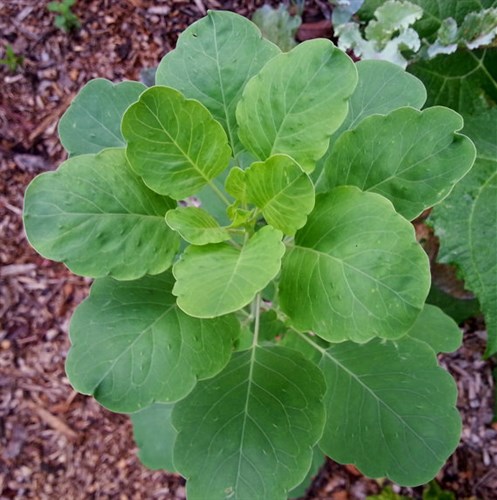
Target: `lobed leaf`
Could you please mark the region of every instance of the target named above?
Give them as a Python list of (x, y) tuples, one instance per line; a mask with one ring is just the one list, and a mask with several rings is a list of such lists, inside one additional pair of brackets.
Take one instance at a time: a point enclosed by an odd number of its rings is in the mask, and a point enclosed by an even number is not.
[(188, 397), (176, 405), (173, 414), (173, 423), (179, 431), (174, 450), (175, 464), (182, 475), (187, 478), (187, 491), (189, 500), (207, 500), (223, 498), (274, 500), (287, 500), (287, 492), (302, 481), (311, 465), (314, 445), (321, 435), (324, 421), (322, 399), (325, 389), (323, 378), (318, 368), (298, 353), (289, 349), (274, 346), (270, 347), (256, 347), (235, 354), (226, 369), (216, 377), (199, 384)]
[(224, 127), (233, 151), (237, 154), (241, 149), (235, 115), (236, 106), (249, 79), (258, 73), (265, 63), (281, 52), (277, 47), (262, 37), (258, 28), (246, 18), (231, 12), (209, 11), (206, 17), (193, 24), (180, 35), (176, 48), (163, 58), (157, 70), (156, 79), (157, 84), (173, 87), (183, 93), (186, 97), (196, 99), (201, 102)]
[(72, 384), (78, 392), (92, 395), (104, 406), (112, 411), (133, 412), (157, 402), (174, 402), (186, 396), (194, 387), (198, 379), (208, 378), (219, 372), (229, 361), (241, 326), (234, 316), (228, 316), (205, 320), (190, 317), (179, 310), (171, 293), (174, 281), (171, 272), (156, 276), (148, 276), (136, 281), (120, 282), (108, 278), (95, 281), (89, 297), (77, 309), (72, 318), (70, 326), (70, 337), (72, 345), (67, 358), (66, 371)]
[(61, 143), (71, 156), (99, 153), (103, 149), (113, 147), (124, 147), (125, 143), (120, 130), (121, 119), (128, 106), (138, 100), (139, 96), (146, 88), (142, 83), (127, 81), (115, 84), (105, 79), (99, 78), (90, 81), (82, 88), (73, 100), (59, 122), (58, 131)]
[(352, 61), (329, 41), (324, 39), (316, 39), (302, 43), (289, 52), (277, 56), (270, 60), (258, 74), (248, 82), (237, 108), (237, 119), (239, 126), (239, 136), (244, 146), (260, 160), (264, 160), (277, 153), (288, 154), (298, 162), (306, 173), (312, 172), (317, 161), (326, 151), (331, 134), (339, 127), (347, 115), (348, 99), (353, 92), (357, 82), (357, 72)]
[(208, 110), (197, 101), (187, 99), (176, 90), (166, 87), (152, 87), (141, 95), (139, 101), (128, 108), (122, 120), (122, 132), (127, 142), (126, 155), (132, 167), (150, 188), (159, 193), (179, 200), (193, 195), (205, 185), (212, 184), (212, 180), (228, 166), (231, 154), (226, 135), (220, 124), (214, 120)]
[(363, 121), (354, 129), (343, 134), (336, 143), (324, 166), (329, 186), (354, 185), (365, 191), (380, 193), (391, 201), (399, 213), (411, 221), (426, 209), (439, 202), (447, 196), (454, 186), (471, 168), (475, 155), (474, 145), (466, 136), (456, 133), (463, 125), (462, 117), (450, 109), (435, 106), (421, 112), (411, 108), (400, 108), (385, 116), (371, 116)]
[(201, 318), (210, 318), (238, 310), (252, 301), (256, 294), (266, 286), (278, 273), (285, 248), (281, 241), (283, 233), (269, 226), (265, 226), (253, 235), (240, 250), (226, 243), (211, 244), (202, 246), (189, 246), (172, 269), (177, 281), (172, 291), (177, 297), (178, 306), (189, 315)]
[(390, 202), (377, 194), (361, 192), (358, 188), (347, 186), (333, 189), (331, 193), (317, 196), (315, 209), (310, 215), (306, 226), (295, 235), (295, 247), (290, 247), (283, 261), (279, 287), (279, 302), (282, 309), (289, 317), (292, 325), (300, 331), (312, 331), (324, 339), (333, 342), (351, 340), (364, 343), (374, 337), (399, 338), (411, 327), (422, 308), (429, 290), (430, 281), (429, 264), (426, 254), (416, 242), (412, 226), (395, 212)]
[(107, 149), (96, 155), (82, 155), (67, 160), (54, 172), (45, 173), (35, 178), (26, 190), (24, 212), (24, 225), (30, 244), (44, 257), (65, 263), (74, 273), (94, 277), (112, 276), (118, 279), (135, 279), (147, 274), (159, 274), (170, 266), (179, 247), (179, 238), (164, 222), (164, 214), (175, 206), (175, 202), (148, 189), (130, 168), (121, 149)]

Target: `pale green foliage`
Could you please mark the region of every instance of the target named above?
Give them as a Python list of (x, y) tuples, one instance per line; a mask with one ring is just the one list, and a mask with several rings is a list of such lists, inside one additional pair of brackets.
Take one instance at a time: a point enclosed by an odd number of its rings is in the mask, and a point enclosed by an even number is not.
[[(284, 54), (264, 38), (251, 22), (230, 12), (213, 12), (187, 29), (157, 69), (157, 86), (147, 89), (128, 82), (114, 86), (102, 79), (86, 85), (61, 121), (60, 138), (73, 155), (55, 171), (37, 176), (26, 192), (24, 219), (28, 239), (44, 256), (62, 261), (75, 272), (96, 278), (89, 297), (78, 307), (71, 322), (67, 372), (74, 387), (114, 411), (131, 412), (141, 459), (153, 468), (172, 468), (187, 478), (188, 499), (208, 500), (222, 498), (283, 500), (315, 471), (323, 450), (337, 461), (356, 463), (365, 474), (389, 477), (405, 484), (421, 484), (433, 478), (457, 444), (461, 423), (455, 408), (456, 384), (437, 363), (436, 352), (455, 349), (461, 338), (457, 327), (438, 309), (424, 306), (430, 284), (429, 263), (407, 218), (442, 200), (474, 161), (474, 150), (469, 140), (457, 132), (462, 125), (458, 114), (441, 108), (420, 111), (426, 95), (420, 81), (387, 62), (369, 61), (356, 65), (328, 40), (309, 41)], [(388, 23), (387, 12), (378, 21)], [(377, 156), (386, 159), (378, 168)]]
[(13, 48), (9, 43), (5, 47), (5, 56), (0, 59), (0, 65), (4, 65), (10, 70), (8, 71), (14, 72), (22, 65), (24, 61), (24, 57), (16, 54)]

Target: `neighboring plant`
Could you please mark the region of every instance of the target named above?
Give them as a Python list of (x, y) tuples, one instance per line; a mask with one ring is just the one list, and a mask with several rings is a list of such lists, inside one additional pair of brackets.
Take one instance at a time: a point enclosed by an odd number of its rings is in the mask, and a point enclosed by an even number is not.
[(0, 64), (5, 66), (10, 70), (8, 71), (14, 72), (23, 64), (24, 58), (23, 56), (17, 55), (14, 51), (13, 47), (8, 43), (5, 48), (5, 57), (0, 59)]
[[(440, 485), (434, 480), (427, 484), (424, 488), (422, 496), (422, 500), (455, 500), (455, 497), (453, 493), (442, 489)], [(409, 497), (395, 493), (391, 487), (387, 486), (377, 495), (373, 495), (366, 497), (366, 500), (413, 500)]]
[(81, 26), (78, 17), (72, 12), (72, 8), (75, 4), (77, 0), (61, 0), (60, 2), (54, 1), (47, 3), (47, 9), (51, 12), (59, 14), (55, 16), (55, 25), (60, 29), (66, 32), (69, 32), (79, 28)]
[(354, 63), (328, 40), (308, 40), (286, 54), (263, 38), (253, 23), (231, 12), (213, 12), (187, 29), (159, 65), (154, 87), (128, 81), (115, 85), (99, 78), (84, 86), (58, 125), (61, 140), (71, 157), (56, 170), (36, 177), (26, 191), (24, 221), (29, 242), (45, 257), (64, 262), (75, 273), (96, 278), (89, 297), (77, 309), (70, 324), (71, 347), (65, 367), (74, 389), (94, 397), (112, 411), (131, 413), (142, 460), (150, 466), (178, 472), (187, 478), (188, 498), (206, 500), (222, 498), (285, 499), (315, 468), (324, 453), (341, 463), (354, 463), (366, 476), (385, 476), (404, 485), (420, 485), (432, 479), (458, 444), (461, 427), (454, 380), (437, 364), (437, 353), (455, 350), (461, 342), (461, 330), (438, 308), (424, 304), (430, 287), (429, 264), (409, 221), (444, 198), (472, 166), (475, 154), (473, 143), (459, 132), (463, 119), (455, 112), (439, 106), (421, 111), (427, 95), (421, 81), (383, 60)]

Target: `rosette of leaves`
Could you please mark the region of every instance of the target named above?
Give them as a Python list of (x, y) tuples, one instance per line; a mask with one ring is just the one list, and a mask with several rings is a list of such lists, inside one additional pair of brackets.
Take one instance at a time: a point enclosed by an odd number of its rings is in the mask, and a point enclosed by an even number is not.
[[(355, 64), (328, 40), (312, 40), (284, 53), (265, 39), (251, 22), (231, 12), (212, 12), (182, 33), (176, 49), (165, 56), (157, 70), (156, 85), (148, 89), (137, 83), (90, 82), (75, 99), (59, 126), (61, 141), (70, 146), (71, 157), (55, 171), (34, 178), (25, 195), (24, 220), (28, 240), (43, 256), (64, 262), (73, 272), (95, 278), (89, 297), (77, 308), (70, 326), (71, 345), (66, 368), (73, 387), (114, 411), (131, 413), (142, 460), (152, 468), (167, 468), (186, 476), (189, 499), (249, 498), (282, 500), (312, 472), (322, 452), (342, 463), (355, 463), (367, 476), (385, 476), (408, 486), (431, 480), (458, 443), (460, 428), (455, 383), (437, 363), (437, 353), (457, 348), (461, 335), (455, 323), (435, 307), (424, 305), (430, 283), (428, 259), (416, 241), (410, 219), (443, 199), (472, 165), (475, 153), (471, 141), (459, 132), (463, 122), (458, 114), (441, 106), (421, 110), (426, 96), (422, 83), (393, 65), (378, 60)], [(326, 182), (318, 196), (313, 179), (317, 171)]]

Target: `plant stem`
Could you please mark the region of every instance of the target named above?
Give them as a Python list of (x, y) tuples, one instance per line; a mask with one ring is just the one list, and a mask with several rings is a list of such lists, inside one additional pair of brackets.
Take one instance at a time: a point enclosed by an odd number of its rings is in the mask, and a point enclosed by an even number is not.
[(316, 343), (307, 335), (294, 329), (295, 328), (289, 327), (293, 331), (303, 339), (322, 354), (323, 354), (327, 351), (322, 347), (320, 346)]
[(254, 308), (253, 313), (253, 317), (255, 318), (254, 331), (253, 341), (252, 346), (253, 348), (257, 345), (258, 341), (259, 332), (260, 324), (260, 319), (261, 299), (261, 295), (262, 294), (258, 293), (255, 298), (255, 299), (253, 303)]
[(212, 180), (210, 183), (209, 181), (209, 185), (217, 196), (228, 206), (231, 204), (224, 194), (222, 192), (215, 184)]

